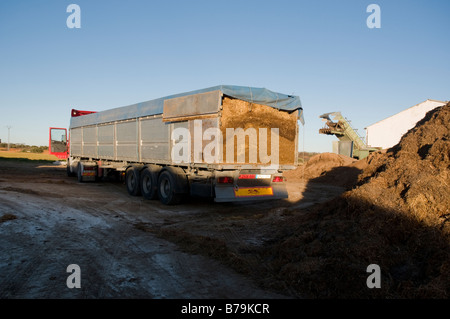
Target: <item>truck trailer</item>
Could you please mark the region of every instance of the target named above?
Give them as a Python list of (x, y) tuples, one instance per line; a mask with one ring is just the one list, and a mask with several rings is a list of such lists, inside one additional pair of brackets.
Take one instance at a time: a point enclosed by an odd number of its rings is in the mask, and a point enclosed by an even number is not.
[(112, 174), (118, 174), (123, 177), (128, 193), (135, 196), (141, 195), (148, 199), (158, 199), (166, 205), (178, 204), (186, 196), (204, 196), (213, 198), (217, 202), (227, 202), (255, 200), (280, 199), (288, 197), (283, 171), (296, 168), (298, 164), (298, 131), (299, 122), (303, 123), (303, 111), (299, 97), (278, 93), (262, 88), (222, 85), (169, 96), (131, 105), (98, 112), (72, 110), (68, 139), (66, 128), (50, 128), (50, 152), (67, 160), (67, 174), (78, 178), (79, 182), (97, 181)]

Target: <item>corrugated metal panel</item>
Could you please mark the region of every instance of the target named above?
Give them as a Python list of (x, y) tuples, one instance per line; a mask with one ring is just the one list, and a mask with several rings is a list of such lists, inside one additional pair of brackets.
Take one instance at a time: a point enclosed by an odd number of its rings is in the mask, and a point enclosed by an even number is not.
[(140, 149), (141, 161), (145, 161), (154, 162), (155, 160), (170, 161), (169, 144), (170, 140), (169, 131), (170, 125), (162, 122), (161, 116), (156, 118), (142, 119), (140, 122)]
[(113, 159), (114, 157), (114, 124), (110, 124), (106, 125), (102, 125), (98, 126), (98, 155), (100, 158)]
[(82, 148), (83, 156), (88, 157), (97, 157), (97, 127), (95, 126), (93, 127), (84, 127), (83, 130), (83, 136), (82, 134), (83, 139)]
[(137, 120), (132, 120), (132, 121), (116, 123), (116, 160), (122, 160), (137, 161), (138, 159), (137, 131)]
[(70, 130), (70, 146), (71, 152), (70, 152), (72, 156), (81, 156), (82, 154), (82, 128), (76, 128)]
[(165, 100), (164, 104), (163, 121), (176, 121), (181, 119), (184, 120), (195, 117), (208, 115), (217, 113), (220, 109), (222, 92), (218, 90), (210, 92), (186, 96)]
[[(172, 138), (176, 138), (178, 136), (172, 132), (178, 129), (182, 129), (185, 132), (189, 132), (189, 121), (183, 122), (170, 123), (170, 156), (171, 162), (176, 163), (191, 163), (192, 159), (191, 156), (192, 152), (186, 154), (182, 152), (185, 150), (190, 150), (190, 140), (180, 138), (176, 140), (172, 140)], [(177, 160), (181, 158), (183, 160)]]

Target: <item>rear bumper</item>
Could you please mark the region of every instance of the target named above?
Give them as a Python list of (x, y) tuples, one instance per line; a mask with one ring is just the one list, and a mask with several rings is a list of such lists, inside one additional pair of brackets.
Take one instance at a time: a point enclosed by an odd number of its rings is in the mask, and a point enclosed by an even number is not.
[(239, 191), (239, 187), (236, 187), (232, 185), (215, 185), (215, 195), (214, 202), (234, 202), (251, 201), (268, 200), (272, 200), (288, 198), (288, 194), (285, 182), (280, 182), (278, 183), (273, 183), (269, 186), (244, 187), (251, 190), (254, 189), (259, 189), (261, 194), (257, 195), (251, 195), (251, 192), (247, 191), (243, 192)]

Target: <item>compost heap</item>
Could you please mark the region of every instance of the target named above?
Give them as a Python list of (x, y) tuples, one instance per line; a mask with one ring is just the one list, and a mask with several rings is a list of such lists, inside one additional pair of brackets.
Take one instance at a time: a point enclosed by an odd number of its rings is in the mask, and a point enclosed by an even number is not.
[(343, 155), (331, 153), (322, 153), (313, 156), (304, 164), (293, 170), (284, 172), (284, 176), (290, 181), (304, 181), (328, 184), (336, 186), (340, 186), (348, 189), (353, 187), (356, 183), (359, 175), (367, 164), (367, 159), (359, 160)]
[[(285, 231), (283, 238), (266, 251), (273, 259), (271, 265), (287, 285), (302, 296), (320, 298), (450, 298), (450, 191), (449, 187), (450, 149), (450, 102), (443, 106), (431, 111), (412, 129), (406, 133), (398, 144), (384, 153), (373, 153), (367, 159), (367, 165), (359, 176), (358, 184), (351, 190), (344, 193), (338, 198), (316, 207), (306, 214), (298, 214), (290, 229)], [(369, 275), (367, 268), (370, 264), (378, 264), (381, 270), (381, 288), (368, 289), (367, 282)]]

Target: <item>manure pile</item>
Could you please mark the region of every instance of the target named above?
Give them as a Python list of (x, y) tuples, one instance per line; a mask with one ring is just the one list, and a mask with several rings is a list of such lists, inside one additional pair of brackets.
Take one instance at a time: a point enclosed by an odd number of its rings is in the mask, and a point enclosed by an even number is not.
[[(224, 97), (223, 102), (223, 108), (221, 120), (221, 128), (224, 139), (224, 144), (223, 149), (224, 159), (226, 159), (226, 128), (241, 128), (245, 131), (250, 128), (255, 129), (258, 140), (258, 148), (262, 145), (259, 139), (259, 130), (264, 127), (267, 131), (267, 155), (271, 155), (271, 128), (278, 128), (279, 132), (279, 146), (278, 150), (279, 158), (279, 164), (294, 165), (295, 159), (297, 124), (298, 111), (290, 113), (278, 110), (269, 106), (246, 102), (246, 101)], [(245, 156), (247, 163), (249, 156), (249, 141), (245, 141)], [(232, 162), (237, 162), (236, 158), (238, 153), (237, 146), (235, 143), (234, 148), (235, 159), (231, 159)], [(257, 163), (262, 163), (258, 155)]]
[[(366, 159), (355, 187), (331, 201), (315, 207), (309, 212), (298, 214), (284, 234), (265, 251), (266, 258), (271, 257), (270, 267), (279, 273), (278, 277), (300, 295), (314, 298), (450, 298), (450, 177), (450, 102), (443, 106), (429, 112), (416, 126), (406, 133), (398, 144), (385, 152), (373, 153)], [(369, 289), (366, 284), (369, 264), (378, 264), (381, 270), (381, 288)]]
[(293, 170), (284, 172), (284, 176), (290, 181), (301, 181), (328, 184), (348, 188), (352, 188), (356, 183), (359, 175), (367, 164), (367, 159), (357, 160), (347, 156), (331, 153), (322, 153), (313, 156), (308, 160), (306, 164), (300, 166)]

